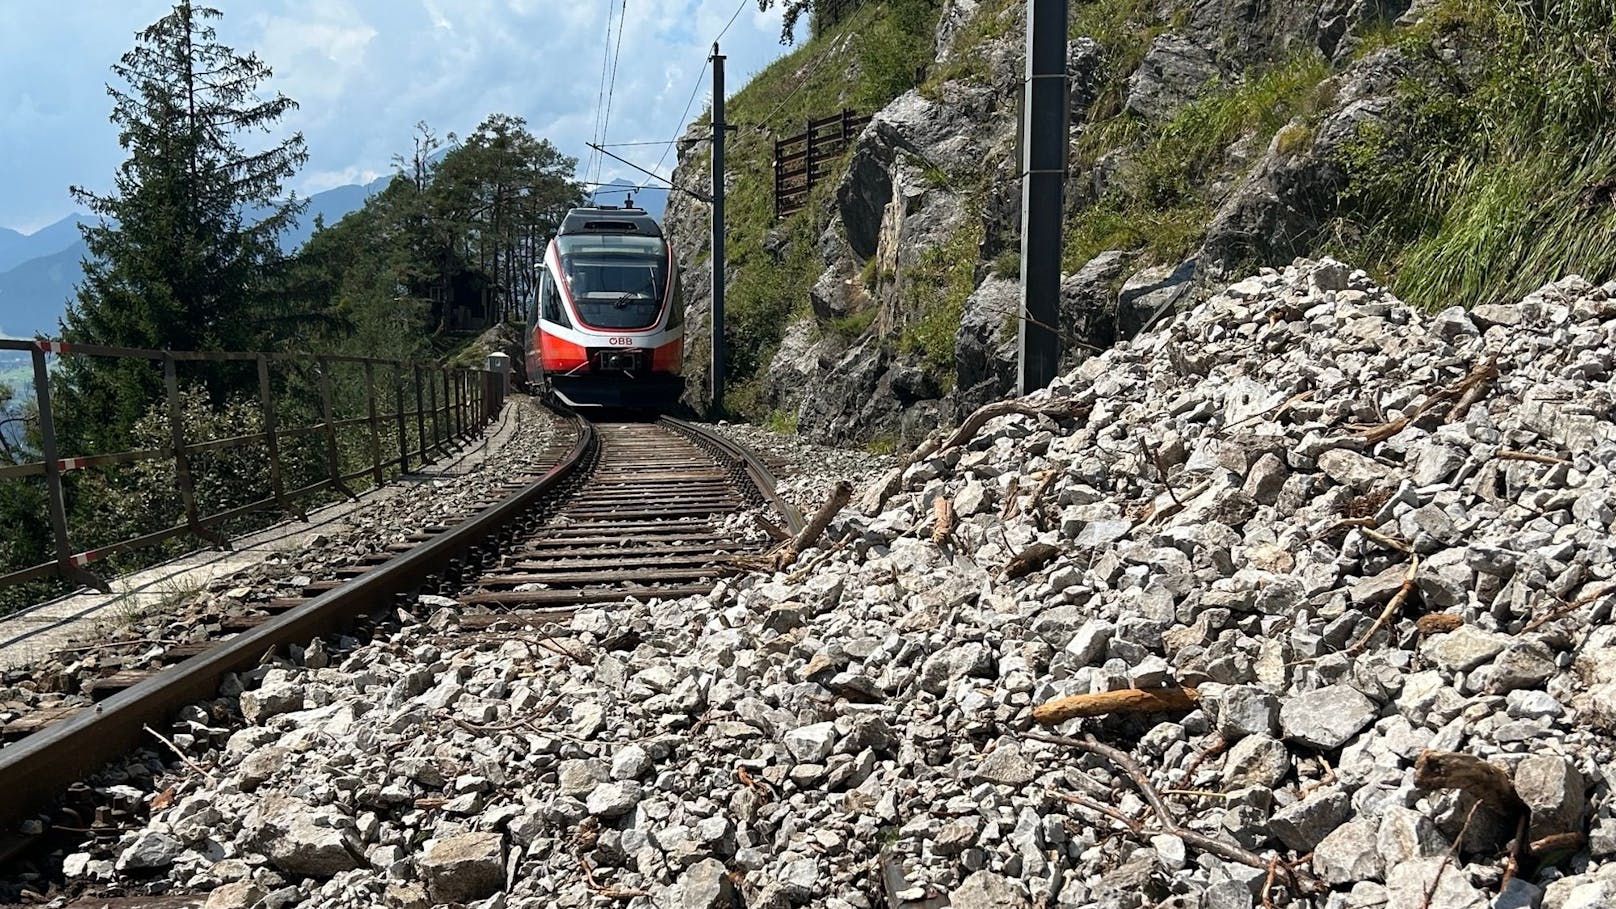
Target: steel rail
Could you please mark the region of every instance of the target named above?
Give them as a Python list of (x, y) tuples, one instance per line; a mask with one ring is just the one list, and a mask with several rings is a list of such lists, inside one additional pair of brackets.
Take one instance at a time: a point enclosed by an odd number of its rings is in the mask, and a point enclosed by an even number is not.
[(540, 498), (562, 486), (580, 466), (589, 462), (597, 441), (593, 425), (577, 417), (579, 430), (576, 442), (560, 463), (513, 495), (356, 578), (197, 655), (165, 669), (98, 704), (0, 750), (0, 831), (8, 831), (49, 804), (72, 784), (91, 775), (144, 742), (144, 727), (159, 724), (183, 706), (215, 697), (224, 675), (257, 667), (266, 653), (338, 632), (356, 618), (388, 607), (396, 597), (419, 589), (430, 577), (445, 577), (454, 563), (522, 519)]
[(805, 527), (805, 519), (801, 512), (778, 493), (775, 478), (765, 463), (751, 450), (734, 442), (715, 430), (687, 421), (663, 415), (658, 421), (678, 431), (706, 443), (743, 469), (764, 500), (774, 508), (784, 519), (790, 532), (796, 534)]

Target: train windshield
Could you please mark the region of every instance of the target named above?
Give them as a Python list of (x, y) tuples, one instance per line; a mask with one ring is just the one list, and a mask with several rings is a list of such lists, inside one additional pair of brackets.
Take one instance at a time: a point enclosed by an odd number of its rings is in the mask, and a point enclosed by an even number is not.
[(563, 237), (561, 263), (571, 298), (582, 321), (592, 327), (612, 329), (640, 329), (654, 325), (660, 313), (667, 280), (667, 261), (661, 240), (641, 237), (612, 236), (583, 238)]

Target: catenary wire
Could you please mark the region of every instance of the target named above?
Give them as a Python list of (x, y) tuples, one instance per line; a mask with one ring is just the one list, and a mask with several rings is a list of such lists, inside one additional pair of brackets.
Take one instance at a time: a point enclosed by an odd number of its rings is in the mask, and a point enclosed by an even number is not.
[[(622, 0), (618, 21), (618, 33), (612, 58), (610, 79), (608, 83), (604, 114), (599, 135), (596, 139), (597, 143), (604, 143), (608, 135), (615, 91), (615, 80), (621, 56), (621, 46), (626, 26), (626, 8), (627, 0)], [(604, 165), (604, 161), (597, 156), (598, 166), (594, 177), (597, 181), (600, 176), (599, 167)]]
[[(612, 17), (612, 9), (609, 3), (606, 8), (608, 14), (605, 38), (603, 44), (601, 73), (595, 110), (595, 122), (592, 131), (592, 140), (598, 143), (602, 138), (600, 134), (600, 123), (603, 110), (605, 84), (610, 53)], [(586, 163), (584, 170), (585, 176), (591, 176), (595, 170), (598, 154), (592, 151), (591, 156)]]
[(758, 130), (767, 130), (773, 117), (784, 108), (811, 79), (823, 62), (830, 57), (830, 53), (837, 45), (833, 42), (829, 42), (826, 46), (809, 66), (806, 73), (796, 80), (796, 84), (792, 91), (755, 125)]
[[(696, 83), (676, 125), (676, 132), (673, 138), (664, 143), (663, 151), (657, 162), (650, 170), (657, 171), (665, 161), (668, 153), (677, 141), (685, 126), (689, 112), (700, 89), (703, 79), (707, 72), (707, 65), (697, 75)], [(716, 46), (737, 20), (740, 14), (752, 0), (741, 0), (734, 12), (724, 27), (712, 43)], [(649, 185), (649, 177), (638, 186), (642, 190)], [(706, 64), (712, 63), (709, 58)]]

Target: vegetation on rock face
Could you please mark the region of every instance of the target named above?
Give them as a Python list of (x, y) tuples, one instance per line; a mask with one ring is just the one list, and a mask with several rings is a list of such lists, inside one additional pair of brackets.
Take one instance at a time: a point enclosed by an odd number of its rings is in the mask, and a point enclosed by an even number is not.
[(1407, 80), (1402, 89), (1407, 117), (1363, 128), (1346, 161), (1350, 179), (1338, 232), (1342, 252), (1389, 276), (1397, 292), (1411, 302), (1430, 307), (1515, 300), (1543, 283), (1573, 272), (1598, 282), (1616, 277), (1616, 246), (1609, 239), (1616, 224), (1616, 153), (1616, 6), (1605, 0), (1529, 3), (1447, 0), (1417, 26), (1389, 35), (1387, 42), (1444, 78)]
[(900, 306), (907, 320), (899, 346), (920, 355), (923, 366), (945, 392), (951, 388), (955, 377), (953, 372), (956, 336), (966, 300), (976, 288), (982, 225), (980, 217), (974, 213), (968, 214), (960, 228), (942, 244), (923, 251), (916, 266), (911, 268), (900, 296)]
[[(740, 127), (726, 147), (731, 178), (726, 202), (730, 277), (726, 298), (726, 370), (732, 385), (725, 409), (759, 420), (771, 409), (758, 401), (762, 373), (771, 360), (790, 321), (808, 310), (808, 294), (823, 267), (816, 244), (830, 221), (825, 207), (836, 178), (815, 186), (810, 203), (794, 215), (777, 221), (773, 205), (773, 141), (802, 132), (808, 119), (829, 116), (846, 107), (871, 114), (914, 85), (933, 56), (932, 38), (939, 0), (871, 0), (836, 27), (820, 33), (764, 69), (728, 101), (727, 117)], [(860, 320), (867, 326), (874, 316), (851, 315), (853, 322), (824, 326), (834, 332), (844, 331)], [(690, 158), (683, 166), (701, 165), (701, 158)]]
[(1143, 253), (1146, 260), (1158, 263), (1177, 262), (1192, 252), (1202, 237), (1217, 199), (1208, 183), (1231, 168), (1226, 150), (1239, 139), (1245, 141), (1247, 160), (1237, 171), (1253, 162), (1273, 137), (1296, 117), (1305, 121), (1321, 111), (1319, 85), (1328, 75), (1328, 65), (1316, 51), (1304, 51), (1275, 65), (1255, 69), (1237, 82), (1210, 85), (1203, 97), (1184, 106), (1166, 124), (1154, 125), (1124, 111), (1086, 127), (1078, 143), (1077, 172), (1093, 168), (1102, 156), (1125, 153), (1098, 196), (1080, 207), (1067, 225), (1063, 266), (1072, 271), (1103, 250), (1120, 249)]

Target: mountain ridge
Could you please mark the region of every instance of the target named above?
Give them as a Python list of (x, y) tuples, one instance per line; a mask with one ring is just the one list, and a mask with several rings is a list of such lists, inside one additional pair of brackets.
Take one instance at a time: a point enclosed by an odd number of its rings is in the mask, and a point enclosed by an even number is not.
[[(0, 226), (0, 337), (30, 337), (37, 334), (54, 335), (82, 274), (80, 263), (89, 255), (78, 225), (92, 222), (89, 215), (74, 213), (29, 234)], [(346, 184), (307, 196), (308, 206), (294, 227), (282, 239), (282, 249), (291, 253), (312, 235), (318, 218), (330, 224), (362, 206), (367, 198), (385, 187), (394, 176), (390, 173), (364, 184)]]

